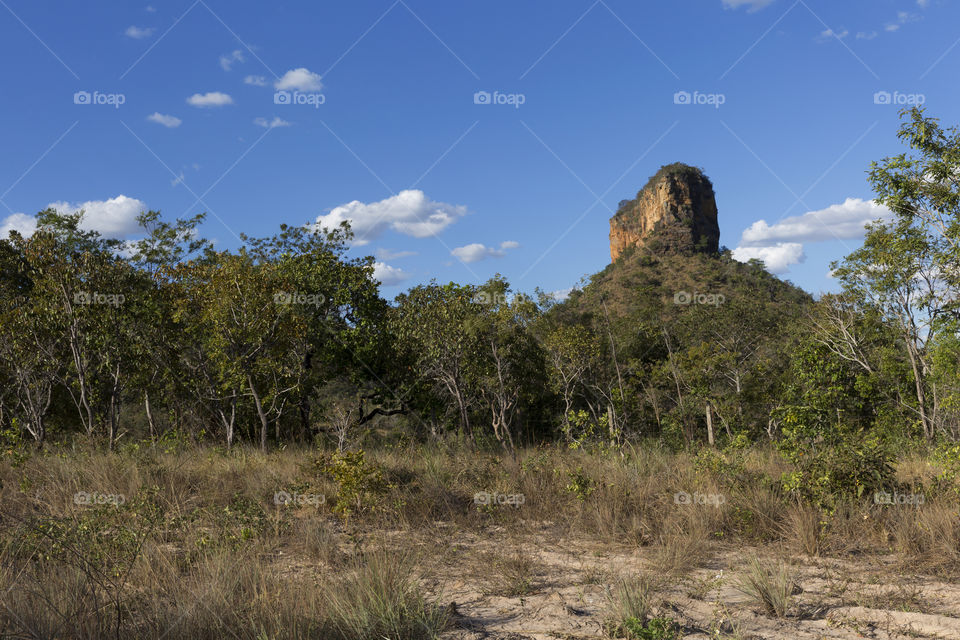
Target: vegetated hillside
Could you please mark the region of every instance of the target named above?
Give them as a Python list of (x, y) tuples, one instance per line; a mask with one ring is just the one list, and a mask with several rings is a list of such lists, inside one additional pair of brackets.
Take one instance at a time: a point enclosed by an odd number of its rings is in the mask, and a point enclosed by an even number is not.
[(771, 416), (779, 401), (802, 318), (813, 305), (813, 298), (803, 290), (768, 273), (759, 262), (739, 263), (726, 251), (712, 255), (701, 253), (657, 253), (642, 245), (630, 251), (590, 279), (588, 284), (548, 312), (548, 322), (555, 326), (583, 328), (599, 346), (606, 378), (593, 386), (612, 390), (602, 398), (595, 396), (590, 406), (598, 425), (616, 423), (631, 433), (662, 436), (676, 445), (702, 439), (713, 429), (718, 437), (758, 437), (771, 428)]
[[(769, 273), (757, 262), (744, 263), (734, 260), (728, 251), (713, 255), (701, 253), (685, 254), (657, 254), (641, 247), (627, 252), (618, 260), (589, 278), (589, 283), (580, 290), (574, 290), (567, 301), (557, 309), (565, 315), (590, 315), (601, 309), (600, 301), (605, 300), (611, 318), (622, 318), (644, 313), (657, 312), (672, 315), (708, 302), (708, 298), (692, 299), (693, 295), (714, 296), (718, 305), (749, 300), (758, 303), (785, 317), (794, 317), (807, 305), (813, 302), (811, 295), (800, 288)], [(685, 303), (683, 293), (691, 295), (690, 304)]]

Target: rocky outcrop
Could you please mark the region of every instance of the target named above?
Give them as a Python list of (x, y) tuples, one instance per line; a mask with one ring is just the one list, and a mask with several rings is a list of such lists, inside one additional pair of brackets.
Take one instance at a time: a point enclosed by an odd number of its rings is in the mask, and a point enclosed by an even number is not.
[(717, 253), (719, 249), (718, 213), (712, 184), (702, 170), (680, 163), (662, 167), (638, 194), (636, 200), (624, 201), (610, 221), (610, 244), (611, 260), (615, 261), (627, 248), (640, 247), (655, 253)]

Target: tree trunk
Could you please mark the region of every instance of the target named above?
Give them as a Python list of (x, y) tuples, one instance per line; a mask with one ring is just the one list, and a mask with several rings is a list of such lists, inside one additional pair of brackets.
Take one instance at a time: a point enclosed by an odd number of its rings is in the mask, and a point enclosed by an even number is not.
[(248, 383), (251, 394), (254, 400), (256, 409), (261, 423), (260, 438), (260, 446), (262, 451), (266, 451), (268, 427), (268, 420), (265, 412), (264, 412), (260, 398), (255, 389), (251, 376), (248, 374)]
[(146, 416), (148, 420), (149, 432), (151, 441), (155, 441), (155, 436), (156, 434), (154, 418), (152, 413), (149, 392), (149, 390), (144, 390), (144, 403)]
[(926, 411), (926, 400), (923, 382), (923, 376), (920, 370), (915, 346), (908, 338), (907, 345), (907, 349), (915, 383), (915, 389), (919, 407), (919, 411), (925, 439), (930, 442), (933, 438), (933, 431), (928, 417)]
[(705, 410), (706, 416), (706, 422), (707, 430), (708, 442), (711, 447), (715, 446), (715, 441), (714, 437), (712, 409), (711, 403), (707, 401)]
[(236, 410), (236, 399), (232, 397), (230, 406), (231, 410), (229, 421), (222, 409), (218, 409), (218, 413), (220, 414), (221, 420), (225, 427), (227, 447), (228, 451), (232, 448), (232, 444), (234, 439), (234, 430)]

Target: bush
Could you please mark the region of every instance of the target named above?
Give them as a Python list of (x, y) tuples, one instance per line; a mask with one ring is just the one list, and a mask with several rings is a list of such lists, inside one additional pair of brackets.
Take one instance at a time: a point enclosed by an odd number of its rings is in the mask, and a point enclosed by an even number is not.
[(653, 617), (653, 596), (655, 585), (646, 575), (621, 579), (612, 587), (608, 587), (606, 592), (608, 616), (607, 630), (611, 636), (625, 636), (635, 640), (677, 640), (680, 636), (676, 623), (670, 617)]
[(0, 428), (0, 459), (6, 458), (11, 460), (11, 464), (15, 467), (19, 466), (25, 462), (30, 456), (27, 446), (21, 435), (15, 419), (14, 418), (12, 427), (6, 429)]
[(873, 435), (864, 439), (849, 438), (843, 443), (828, 447), (803, 447), (787, 440), (782, 443), (780, 448), (785, 457), (796, 466), (795, 470), (783, 476), (784, 489), (822, 508), (832, 512), (840, 502), (853, 498), (858, 499), (893, 485), (894, 479), (893, 456), (888, 446)]
[(366, 462), (363, 450), (337, 452), (329, 456), (323, 456), (314, 463), (320, 473), (336, 482), (339, 488), (333, 510), (347, 517), (352, 513), (370, 510), (378, 507), (388, 488), (380, 468)]
[(933, 455), (933, 460), (940, 468), (937, 478), (938, 483), (952, 489), (955, 493), (960, 493), (960, 458), (960, 444), (956, 443), (945, 443), (936, 449)]

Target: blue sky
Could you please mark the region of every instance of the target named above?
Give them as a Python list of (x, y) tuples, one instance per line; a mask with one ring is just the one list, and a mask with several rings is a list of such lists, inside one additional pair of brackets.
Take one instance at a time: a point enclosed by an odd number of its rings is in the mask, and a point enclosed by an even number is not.
[(832, 289), (827, 264), (860, 244), (862, 222), (887, 213), (873, 205), (865, 173), (871, 161), (899, 152), (897, 107), (920, 101), (947, 124), (960, 123), (960, 10), (953, 0), (670, 0), (544, 0), (510, 1), (368, 0), (358, 2), (183, 0), (70, 3), (41, 0), (0, 0), (0, 51), (7, 87), (0, 100), (0, 232), (30, 229), (30, 216), (52, 204), (63, 210), (86, 209), (88, 225), (113, 235), (136, 237), (131, 221), (141, 208), (159, 209), (168, 219), (208, 211), (204, 233), (223, 247), (238, 247), (238, 234), (267, 235), (286, 223), (353, 221), (359, 236), (351, 254), (376, 256), (386, 297), (427, 279), (479, 282), (501, 272), (520, 290), (565, 290), (609, 263), (608, 220), (620, 200), (631, 197), (661, 165), (678, 161), (703, 167), (716, 185), (722, 242), (742, 258), (763, 257), (774, 271), (813, 292)]

